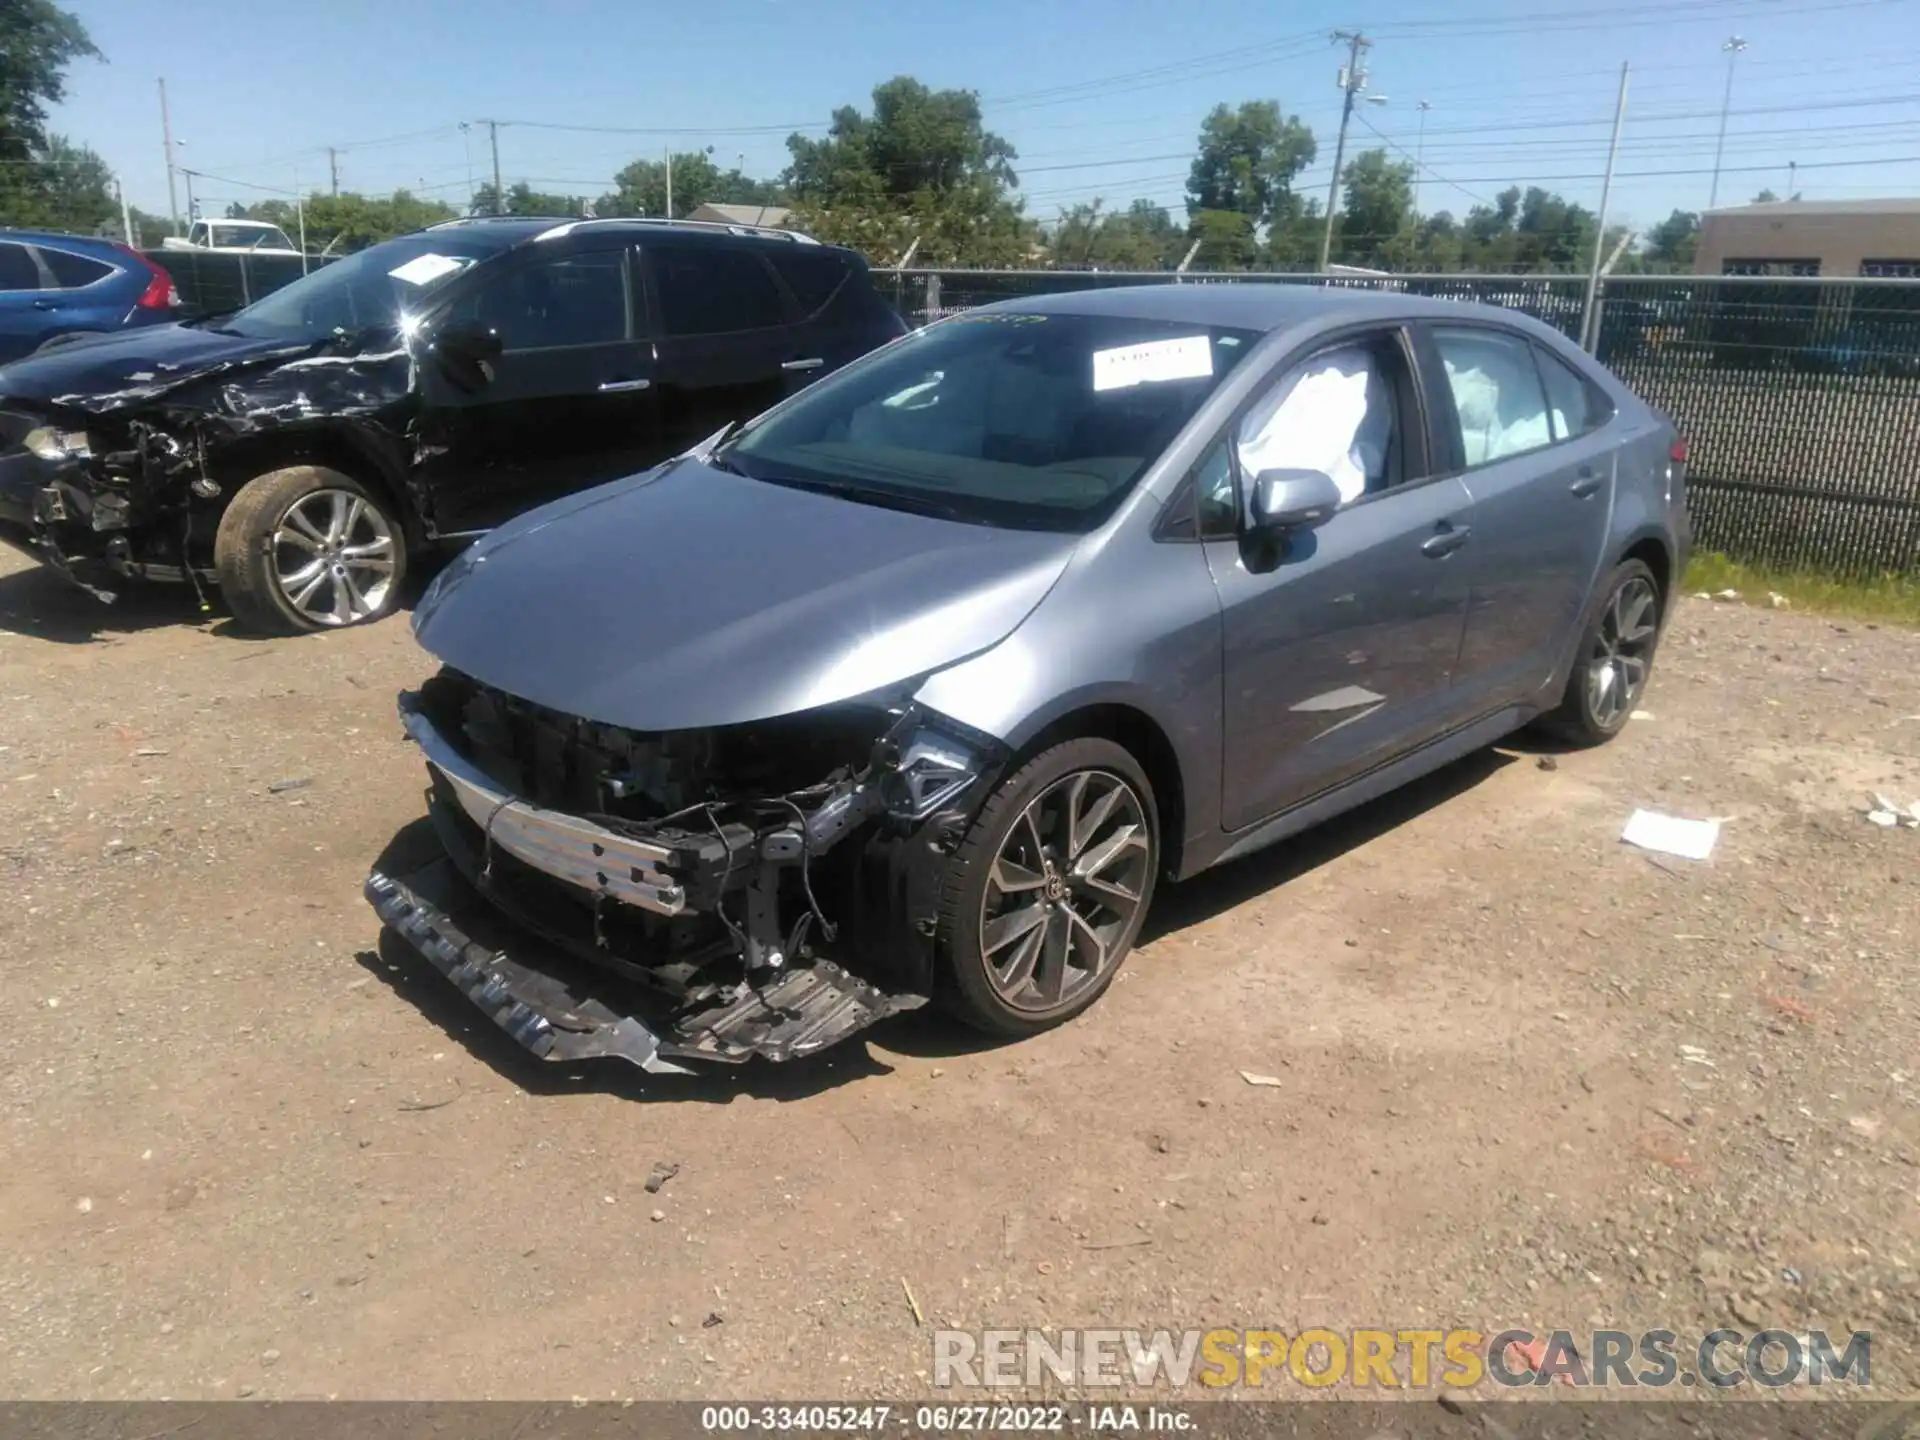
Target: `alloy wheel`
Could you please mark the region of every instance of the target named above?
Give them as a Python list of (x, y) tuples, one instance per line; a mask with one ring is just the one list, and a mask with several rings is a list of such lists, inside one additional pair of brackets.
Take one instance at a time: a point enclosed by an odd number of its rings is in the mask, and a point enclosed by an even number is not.
[(380, 510), (363, 496), (344, 489), (320, 489), (302, 496), (287, 509), (272, 534), (272, 569), (274, 580), (288, 606), (316, 626), (344, 626), (379, 613), (384, 607), (395, 574), (396, 544), (392, 526)]
[(1645, 687), (1658, 630), (1658, 597), (1651, 582), (1636, 574), (1618, 588), (1603, 611), (1588, 660), (1587, 671), (1588, 703), (1595, 723), (1610, 731), (1636, 706)]
[(997, 850), (982, 901), (980, 940), (986, 975), (1001, 1000), (1018, 1011), (1052, 1011), (1102, 979), (1124, 953), (1145, 895), (1155, 856), (1141, 798), (1126, 781), (1107, 771), (1083, 770), (1058, 779), (1024, 808)]

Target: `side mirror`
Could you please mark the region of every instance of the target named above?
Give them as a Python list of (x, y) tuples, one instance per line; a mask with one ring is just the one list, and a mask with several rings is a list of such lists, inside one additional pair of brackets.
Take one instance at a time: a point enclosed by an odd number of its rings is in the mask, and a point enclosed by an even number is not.
[(504, 344), (496, 330), (470, 322), (448, 324), (433, 337), (431, 349), (450, 380), (463, 389), (473, 391), (490, 382), (493, 377), (492, 364), (503, 352)]
[(1273, 469), (1260, 472), (1254, 481), (1251, 505), (1252, 524), (1259, 530), (1278, 530), (1310, 528), (1325, 522), (1341, 505), (1342, 495), (1337, 483), (1322, 471), (1299, 469)]

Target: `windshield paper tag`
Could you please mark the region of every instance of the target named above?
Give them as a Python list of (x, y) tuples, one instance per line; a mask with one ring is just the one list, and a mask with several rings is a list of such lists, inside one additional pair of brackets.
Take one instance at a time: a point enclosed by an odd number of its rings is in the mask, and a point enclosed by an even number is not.
[(416, 286), (423, 286), (462, 268), (466, 262), (435, 253), (424, 253), (389, 271), (391, 277)]
[(1207, 336), (1201, 335), (1093, 352), (1093, 387), (1096, 392), (1129, 387), (1139, 384), (1208, 377), (1213, 374), (1211, 343)]

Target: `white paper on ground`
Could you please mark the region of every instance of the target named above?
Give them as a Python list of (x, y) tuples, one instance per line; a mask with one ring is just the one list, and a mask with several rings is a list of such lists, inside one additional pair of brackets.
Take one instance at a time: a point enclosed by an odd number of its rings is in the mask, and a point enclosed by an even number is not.
[(1204, 335), (1152, 342), (1093, 352), (1093, 387), (1096, 392), (1128, 387), (1140, 384), (1212, 376), (1213, 368), (1210, 338)]
[(419, 255), (388, 272), (391, 277), (416, 286), (423, 286), (462, 268), (469, 262), (430, 252)]
[(1717, 819), (1698, 821), (1678, 818), (1647, 810), (1635, 810), (1620, 837), (1623, 841), (1639, 848), (1693, 860), (1705, 860), (1709, 857), (1717, 841), (1720, 825)]

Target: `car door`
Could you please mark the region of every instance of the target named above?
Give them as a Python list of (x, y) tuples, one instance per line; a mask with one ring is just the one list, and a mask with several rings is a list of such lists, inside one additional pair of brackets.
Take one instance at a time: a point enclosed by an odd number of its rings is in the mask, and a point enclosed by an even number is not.
[(662, 431), (675, 452), (697, 443), (727, 423), (751, 418), (824, 369), (824, 357), (803, 353), (785, 294), (757, 244), (720, 236), (648, 241), (644, 247), (649, 298), (655, 319), (653, 351), (658, 369), (658, 406)]
[(53, 327), (57, 318), (43, 289), (42, 273), (29, 247), (17, 242), (0, 240), (0, 364), (31, 353)]
[(564, 250), (539, 246), (476, 274), (450, 305), (426, 322), (427, 342), (453, 328), (491, 330), (500, 337), (501, 353), (474, 372), (448, 365), (429, 352), (419, 369), (423, 466), (438, 534), (483, 530), (541, 502), (641, 470), (664, 456), (653, 398), (654, 364), (650, 345), (637, 333), (635, 276), (630, 246), (615, 236)]
[(1612, 444), (1604, 423), (1607, 402), (1582, 377), (1517, 330), (1486, 324), (1428, 326), (1433, 361), (1428, 368), (1444, 379), (1434, 404), (1457, 469), (1474, 501), (1474, 542), (1468, 564), (1470, 594), (1457, 683), (1481, 714), (1518, 702), (1547, 684), (1571, 643), (1602, 556), (1610, 522), (1615, 477)]
[[(1223, 629), (1223, 824), (1236, 830), (1282, 811), (1420, 744), (1450, 724), (1450, 681), (1464, 626), (1467, 586), (1460, 551), (1472, 533), (1472, 505), (1458, 477), (1433, 475), (1429, 426), (1414, 353), (1406, 330), (1392, 326), (1351, 333), (1284, 367), (1273, 386), (1254, 400), (1202, 462), (1196, 477), (1205, 553), (1221, 598)], [(1245, 505), (1253, 468), (1316, 468), (1335, 475), (1348, 499), (1317, 528), (1280, 537), (1248, 532)]]

